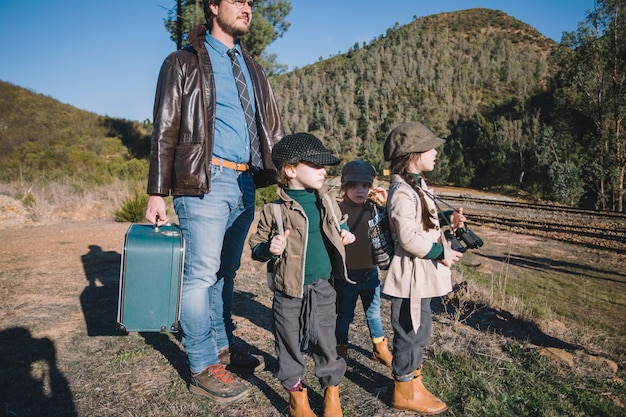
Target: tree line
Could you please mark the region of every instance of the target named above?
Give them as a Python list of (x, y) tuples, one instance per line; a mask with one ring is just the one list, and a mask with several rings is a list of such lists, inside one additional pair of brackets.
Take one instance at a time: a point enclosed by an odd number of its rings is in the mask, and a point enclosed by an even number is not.
[[(553, 42), (523, 22), (494, 9), (474, 9), (417, 18), (407, 25), (396, 25), (368, 43), (356, 44), (346, 52), (286, 73), (274, 56), (263, 60), (265, 48), (290, 27), (286, 19), (292, 6), (285, 0), (256, 0), (254, 5), (258, 32), (251, 31), (245, 42), (264, 65), (271, 77), (287, 132), (308, 131), (320, 137), (345, 162), (358, 157), (372, 162), (381, 173), (387, 166), (382, 157), (382, 145), (389, 131), (399, 123), (415, 120), (422, 122), (447, 141), (430, 181), (480, 188), (520, 188), (536, 196), (569, 205), (624, 212), (624, 177), (626, 169), (626, 137), (622, 124), (626, 110), (626, 54), (624, 0), (597, 1), (574, 32), (565, 33), (560, 43)], [(114, 177), (142, 176), (150, 137), (150, 123), (107, 119), (50, 103), (49, 99), (1, 82), (0, 107), (6, 110), (0, 113), (0, 179), (7, 182), (15, 178), (58, 178), (75, 166), (95, 167), (90, 175), (96, 180), (102, 176), (97, 167), (104, 169), (116, 161)], [(191, 27), (191, 17), (203, 19), (199, 0), (179, 0), (186, 11), (170, 14), (165, 23), (175, 43), (179, 38), (175, 31), (179, 14), (185, 31)], [(329, 173), (336, 176), (341, 165)], [(116, 143), (128, 149), (122, 153)], [(123, 164), (133, 167), (124, 172)]]
[[(288, 132), (307, 131), (320, 136), (345, 161), (356, 158), (368, 159), (381, 170), (386, 167), (382, 157), (382, 144), (387, 134), (396, 124), (411, 120), (420, 121), (448, 140), (434, 176), (433, 181), (475, 187), (519, 187), (539, 197), (574, 206), (578, 205), (620, 212), (624, 210), (624, 179), (626, 171), (626, 137), (622, 124), (626, 110), (626, 52), (624, 0), (597, 0), (575, 32), (565, 33), (560, 43), (552, 42), (531, 27), (499, 11), (488, 9), (475, 9), (416, 18), (408, 25), (394, 27), (367, 44), (356, 44), (347, 52), (287, 73), (275, 57), (264, 56), (264, 48), (288, 30), (289, 2), (281, 0), (256, 0), (252, 32), (243, 40), (271, 75)], [(199, 0), (178, 0), (177, 15), (190, 24), (198, 22)], [(175, 39), (174, 18), (171, 14), (166, 26)]]

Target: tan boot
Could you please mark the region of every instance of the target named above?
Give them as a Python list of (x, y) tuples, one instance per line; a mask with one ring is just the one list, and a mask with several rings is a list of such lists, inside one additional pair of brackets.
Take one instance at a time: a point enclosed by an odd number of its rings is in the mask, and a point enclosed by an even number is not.
[(393, 366), (392, 365), (392, 361), (393, 357), (392, 353), (388, 350), (388, 339), (384, 337), (381, 342), (373, 344), (373, 360), (381, 363), (389, 367)]
[(415, 390), (414, 380), (403, 382), (395, 380), (394, 383), (394, 390), (392, 398), (392, 408), (399, 410), (405, 411), (407, 410), (414, 411), (422, 415), (435, 415), (447, 410), (447, 406), (441, 401), (435, 401), (428, 395), (425, 394), (429, 391), (421, 392)]
[(306, 388), (303, 388), (302, 391), (290, 391), (289, 412), (290, 417), (316, 417), (315, 413), (314, 413), (310, 407)]
[(348, 355), (348, 346), (345, 344), (338, 344), (336, 347), (337, 354), (347, 361)]
[(324, 398), (324, 410), (323, 417), (342, 417), (342, 411), (339, 398), (339, 393), (338, 386), (330, 386), (325, 389)]
[(414, 376), (413, 382), (414, 386), (414, 391), (421, 392), (425, 395), (429, 396), (434, 402), (439, 402), (445, 406), (445, 403), (426, 389), (423, 383), (423, 380), (421, 372), (422, 366), (415, 370), (413, 374)]

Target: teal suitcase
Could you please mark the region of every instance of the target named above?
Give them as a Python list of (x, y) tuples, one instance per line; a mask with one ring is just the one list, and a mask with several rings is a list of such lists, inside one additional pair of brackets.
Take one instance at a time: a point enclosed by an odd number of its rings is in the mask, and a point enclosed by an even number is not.
[(125, 234), (121, 259), (117, 324), (118, 333), (127, 333), (131, 331), (146, 332), (177, 332), (179, 328), (181, 293), (185, 243), (178, 225), (165, 225), (158, 227), (147, 224), (132, 224)]

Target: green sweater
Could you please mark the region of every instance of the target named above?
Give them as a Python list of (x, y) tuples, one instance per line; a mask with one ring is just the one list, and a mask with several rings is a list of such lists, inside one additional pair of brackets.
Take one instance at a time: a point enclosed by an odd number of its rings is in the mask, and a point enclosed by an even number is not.
[(304, 285), (310, 284), (317, 280), (323, 279), (328, 280), (331, 276), (332, 268), (325, 237), (322, 232), (320, 209), (317, 194), (314, 190), (296, 190), (284, 188), (287, 195), (300, 204), (303, 209), (308, 220), (308, 234), (305, 265), (305, 274)]

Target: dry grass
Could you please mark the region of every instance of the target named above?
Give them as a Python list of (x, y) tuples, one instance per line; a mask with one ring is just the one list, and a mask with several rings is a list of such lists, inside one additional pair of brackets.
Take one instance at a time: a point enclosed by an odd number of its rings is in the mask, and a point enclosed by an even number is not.
[[(248, 399), (232, 406), (218, 406), (187, 392), (188, 368), (178, 338), (167, 334), (133, 333), (123, 337), (115, 331), (121, 245), (127, 224), (106, 221), (117, 203), (127, 196), (122, 185), (105, 193), (84, 189), (82, 198), (71, 197), (71, 188), (31, 189), (39, 202), (50, 196), (50, 214), (79, 205), (103, 209), (84, 209), (99, 220), (51, 219), (38, 226), (8, 229), (0, 243), (0, 259), (11, 259), (0, 267), (0, 394), (5, 416), (285, 416), (288, 397), (272, 374), (275, 364), (271, 326), (271, 298), (259, 265), (251, 261), (247, 247), (236, 285), (234, 313), (238, 324), (237, 336), (254, 352), (265, 356), (266, 370), (245, 378), (252, 388)], [(560, 314), (563, 303), (584, 306), (588, 294), (565, 284), (586, 274), (597, 278), (602, 295), (618, 315), (625, 304), (623, 292), (607, 291), (609, 277), (617, 288), (624, 283), (623, 266), (626, 256), (598, 252), (606, 262), (598, 266), (595, 253), (584, 248), (521, 235), (503, 235), (499, 230), (477, 227), (473, 229), (487, 242), (482, 249), (466, 254), (463, 265), (455, 269), (455, 282), (461, 285), (452, 296), (432, 301), (435, 319), (432, 344), (426, 353), (425, 376), (427, 385), (452, 407), (447, 416), (621, 415), (624, 399), (624, 338), (617, 338), (625, 323), (589, 314), (580, 319)], [(351, 332), (349, 367), (340, 389), (345, 416), (410, 416), (390, 409), (393, 382), (388, 368), (371, 360), (371, 345), (363, 314), (359, 308)], [(533, 354), (537, 347), (560, 347), (574, 355), (575, 368), (555, 366)], [(320, 415), (323, 404), (311, 362), (306, 377), (313, 409)], [(382, 318), (388, 337), (392, 338), (388, 300), (382, 299)], [(614, 373), (601, 362), (589, 362), (590, 354), (617, 362), (621, 369)], [(529, 260), (547, 258), (559, 253), (558, 264), (538, 266)], [(90, 203), (81, 199), (105, 196), (105, 202)], [(549, 278), (552, 282), (547, 288), (540, 287)], [(517, 246), (513, 250), (509, 239), (515, 239)]]
[(17, 181), (9, 183), (0, 183), (0, 195), (5, 195), (20, 201), (28, 209), (27, 224), (42, 224), (59, 221), (113, 220), (113, 210), (119, 208), (124, 200), (136, 190), (145, 188), (145, 183), (131, 183), (127, 181), (115, 180), (111, 184), (101, 185), (88, 184), (78, 179), (69, 179), (64, 182), (53, 182), (37, 181), (33, 182)]

